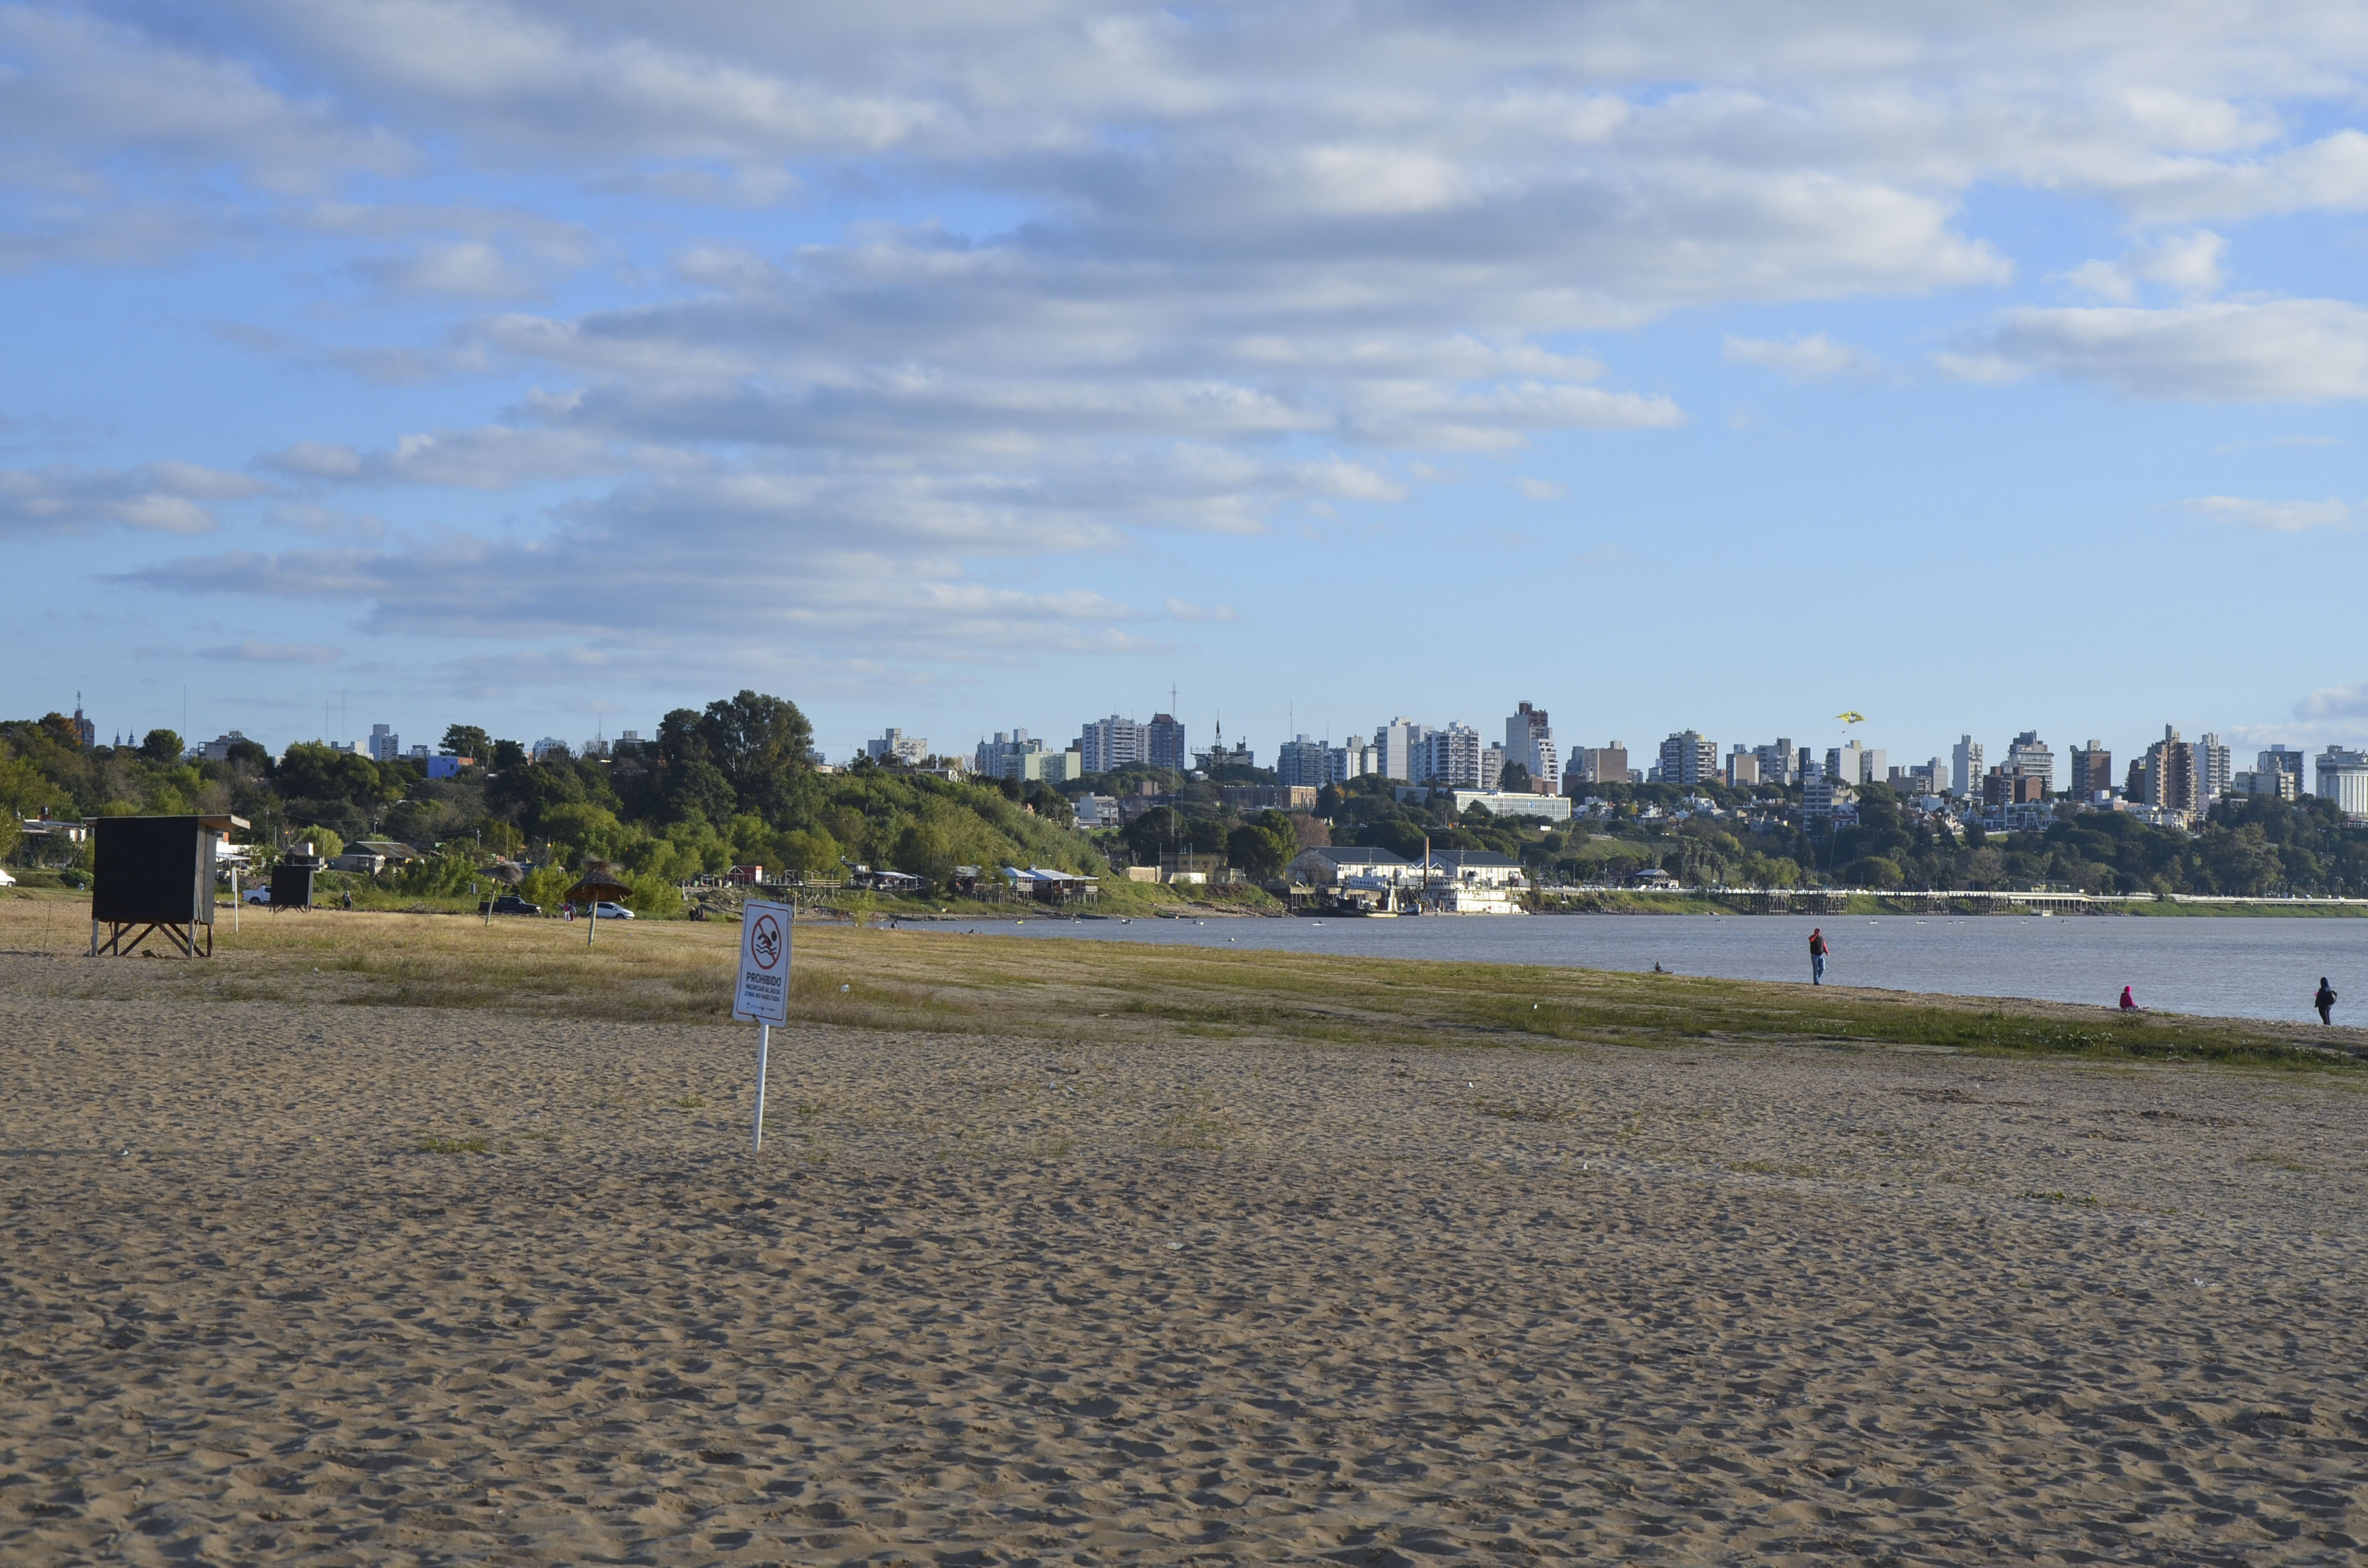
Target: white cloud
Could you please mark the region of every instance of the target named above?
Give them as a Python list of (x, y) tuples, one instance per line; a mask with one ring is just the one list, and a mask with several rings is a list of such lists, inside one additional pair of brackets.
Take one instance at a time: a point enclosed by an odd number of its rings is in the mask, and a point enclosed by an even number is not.
[(1723, 339), (1723, 356), (1731, 362), (1749, 364), (1775, 370), (1796, 381), (1875, 377), (1883, 372), (1881, 363), (1864, 350), (1816, 333), (1785, 342), (1729, 335)]
[(1567, 494), (1566, 488), (1558, 483), (1531, 476), (1520, 476), (1513, 481), (1517, 489), (1527, 498), (1539, 501), (1559, 500)]
[(198, 651), (199, 657), (219, 662), (246, 663), (268, 665), (324, 665), (337, 662), (343, 655), (342, 649), (323, 645), (272, 642), (249, 640), (231, 644), (203, 648)]
[(2324, 401), (2368, 396), (2368, 309), (2338, 300), (2293, 300), (2260, 302), (2211, 302), (2152, 310), (2134, 308), (2023, 309), (2009, 311), (1960, 351), (1936, 357), (1943, 368), (1968, 380), (1998, 381), (2036, 371), (2096, 382), (2130, 396), (2216, 402)]
[(2317, 501), (2275, 501), (2214, 495), (2189, 500), (2186, 506), (2224, 523), (2266, 531), (2300, 532), (2324, 528), (2349, 528), (2354, 520), (2353, 506), (2336, 496)]
[(27, 532), (72, 533), (112, 524), (138, 529), (193, 535), (211, 530), (217, 524), (206, 504), (259, 494), (269, 487), (250, 477), (176, 461), (159, 461), (122, 470), (94, 470), (58, 466), (28, 470), (0, 470), (0, 537)]
[(2181, 297), (2194, 298), (2216, 292), (2225, 281), (2222, 264), (2227, 244), (2222, 236), (2207, 230), (2165, 237), (2137, 247), (2116, 262), (2089, 260), (2065, 275), (2072, 286), (2122, 304), (2136, 301), (2141, 281), (2158, 283)]
[(2298, 718), (2316, 720), (2368, 720), (2368, 679), (2345, 685), (2322, 688), (2311, 693), (2297, 703), (2294, 710)]

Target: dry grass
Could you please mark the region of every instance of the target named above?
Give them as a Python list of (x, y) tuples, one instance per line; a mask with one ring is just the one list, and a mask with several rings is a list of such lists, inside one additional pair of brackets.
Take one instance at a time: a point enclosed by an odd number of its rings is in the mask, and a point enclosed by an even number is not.
[[(1648, 1046), (1775, 1039), (1844, 1047), (1885, 1044), (1995, 1052), (2044, 1052), (2352, 1068), (2368, 1051), (2368, 1033), (2150, 1014), (2125, 1019), (2100, 1008), (1611, 972), (1569, 969), (1336, 957), (801, 926), (796, 932), (792, 1006), (803, 1021), (925, 1032), (995, 1034), (1076, 1041), (1194, 1036), (1395, 1045), (1450, 1040), (1532, 1047), (1591, 1040)], [(728, 981), (738, 926), (658, 921), (604, 925), (592, 948), (580, 923), (358, 912), (244, 913), (238, 933), (219, 926), (213, 960), (86, 960), (86, 906), (72, 900), (0, 898), (0, 986), (25, 994), (94, 997), (161, 993), (186, 998), (490, 1009), (625, 1021), (727, 1021)]]

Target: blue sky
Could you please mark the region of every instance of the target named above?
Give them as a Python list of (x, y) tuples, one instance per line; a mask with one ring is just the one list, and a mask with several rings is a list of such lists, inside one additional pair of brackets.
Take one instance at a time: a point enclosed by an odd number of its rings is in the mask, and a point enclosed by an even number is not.
[(2169, 723), (2257, 745), (2368, 741), (2368, 667), (2353, 605), (2363, 561), (2368, 17), (2353, 6), (1327, 6), (551, 4), (333, 0), (26, 6), (0, 3), (0, 710), (28, 716), (84, 698), (101, 732), (237, 727), (276, 744), (384, 721), (418, 741), (460, 720), (525, 738), (650, 728), (663, 710), (751, 686), (798, 699), (835, 756), (891, 723), (952, 751), (999, 727), (1065, 737), (1087, 716), (1178, 706), (1196, 737), (1365, 733), (1395, 714), (1496, 729), (1518, 699), (1549, 708), (1564, 747), (1695, 727), (1724, 742), (1830, 744), (1848, 708), (1897, 762), (2023, 730), (2131, 753)]

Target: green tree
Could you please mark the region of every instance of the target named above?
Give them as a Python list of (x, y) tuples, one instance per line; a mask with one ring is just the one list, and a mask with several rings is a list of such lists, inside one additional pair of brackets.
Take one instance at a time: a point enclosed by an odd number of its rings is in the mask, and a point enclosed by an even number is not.
[(186, 749), (181, 737), (172, 730), (158, 728), (146, 733), (139, 749), (142, 758), (158, 766), (172, 767), (179, 763)]
[(497, 770), (505, 770), (527, 766), (529, 758), (524, 745), (513, 740), (496, 740), (492, 743), (491, 767)]
[(1262, 812), (1259, 818), (1233, 829), (1226, 838), (1227, 858), (1234, 866), (1257, 881), (1279, 876), (1298, 852), (1298, 839), (1286, 816), (1278, 811)]
[(1533, 792), (1534, 788), (1531, 775), (1525, 764), (1515, 762), (1506, 766), (1500, 778), (1499, 788), (1505, 791), (1525, 793)]
[(447, 727), (439, 746), (446, 755), (476, 759), (482, 766), (492, 761), (494, 743), (486, 731), (481, 727), (456, 723)]
[(745, 689), (733, 698), (710, 703), (701, 718), (699, 732), (710, 759), (732, 785), (743, 805), (758, 810), (773, 791), (766, 788), (802, 774), (809, 766), (813, 727), (795, 705), (786, 700)]

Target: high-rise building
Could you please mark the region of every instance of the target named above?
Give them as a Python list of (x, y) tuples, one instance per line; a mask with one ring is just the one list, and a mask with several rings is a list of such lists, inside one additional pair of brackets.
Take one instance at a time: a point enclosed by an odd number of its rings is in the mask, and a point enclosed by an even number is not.
[(1560, 776), (1560, 763), (1547, 712), (1523, 700), (1507, 722), (1504, 747), (1507, 764), (1520, 764), (1530, 775), (1534, 791), (1554, 792)]
[(1736, 743), (1726, 758), (1725, 766), (1725, 780), (1732, 788), (1744, 788), (1759, 783), (1759, 751), (1767, 749), (1747, 750), (1742, 744)]
[(1824, 767), (1825, 773), (1830, 778), (1850, 785), (1887, 781), (1887, 751), (1880, 748), (1869, 749), (1853, 739), (1839, 747), (1828, 748)]
[(2163, 740), (2149, 746), (2146, 755), (2144, 803), (2161, 809), (2194, 812), (2199, 809), (2200, 798), (2196, 770), (2196, 752), (2194, 746), (2181, 741), (2175, 727), (2166, 725)]
[(1418, 751), (1415, 765), (1418, 771), (1409, 782), (1427, 783), (1436, 788), (1481, 788), (1483, 746), (1478, 731), (1453, 722), (1446, 728), (1429, 732)]
[(1662, 742), (1659, 753), (1659, 776), (1661, 783), (1690, 786), (1718, 781), (1719, 761), (1716, 742), (1703, 738), (1699, 733), (1689, 730), (1671, 734)]
[(1606, 746), (1598, 748), (1584, 747), (1573, 749), (1564, 778), (1565, 793), (1570, 793), (1584, 785), (1630, 782), (1628, 751), (1622, 743), (1615, 739)]
[(2290, 775), (2293, 780), (2291, 792), (2273, 788), (2264, 790), (2257, 788), (2257, 793), (2283, 794), (2288, 798), (2295, 798), (2306, 792), (2305, 754), (2283, 744), (2276, 744), (2259, 754), (2256, 766), (2256, 773), (2282, 772)]
[(1508, 757), (1506, 748), (1500, 744), (1492, 742), (1481, 749), (1479, 759), (1479, 788), (1484, 790), (1500, 790)]
[(2195, 771), (2201, 809), (2208, 809), (2212, 802), (2229, 791), (2231, 778), (2231, 752), (2216, 733), (2207, 733), (2201, 736), (2196, 745)]
[(973, 772), (991, 778), (1025, 778), (1027, 773), (1023, 758), (1042, 754), (1045, 748), (1043, 741), (1030, 737), (1024, 728), (1008, 732), (996, 732), (992, 740), (982, 739), (973, 752)]
[(1759, 777), (1761, 781), (1774, 784), (1790, 785), (1799, 782), (1800, 766), (1798, 755), (1790, 738), (1781, 737), (1771, 744), (1755, 748)]
[(1950, 794), (1961, 798), (1967, 797), (1979, 787), (1978, 781), (1984, 771), (1984, 747), (1968, 733), (1964, 735), (1952, 750)]
[(1088, 774), (1104, 774), (1122, 767), (1147, 763), (1146, 726), (1133, 720), (1113, 715), (1106, 719), (1088, 722), (1083, 727), (1076, 746), (1082, 756), (1084, 770)]
[(1157, 713), (1145, 728), (1144, 744), (1144, 759), (1150, 766), (1183, 772), (1189, 766), (1185, 726), (1168, 713)]
[(2092, 738), (2083, 746), (2076, 746), (2069, 753), (2068, 793), (2080, 801), (2090, 801), (2100, 795), (2109, 794), (2114, 787), (2112, 753)]
[(1332, 769), (1334, 752), (1322, 742), (1312, 740), (1304, 733), (1292, 740), (1281, 744), (1278, 749), (1276, 770), (1280, 784), (1288, 787), (1311, 787), (1319, 789), (1337, 781)]
[(1338, 784), (1352, 778), (1374, 774), (1379, 771), (1376, 748), (1371, 744), (1352, 738), (1340, 747), (1333, 748), (1330, 755), (1331, 782)]
[(900, 729), (892, 727), (885, 730), (883, 737), (865, 742), (865, 754), (875, 762), (895, 762), (909, 766), (919, 766), (929, 755), (927, 738), (905, 736)]
[(2032, 730), (2017, 734), (2009, 748), (2003, 765), (2008, 772), (2039, 778), (2044, 790), (2052, 793), (2054, 790), (2054, 753)]
[(369, 756), (376, 762), (390, 762), (397, 759), (403, 755), (399, 735), (393, 732), (390, 725), (383, 723), (374, 723), (367, 744)]
[(2347, 819), (2356, 822), (2368, 821), (2368, 752), (2349, 750), (2330, 745), (2316, 758), (2317, 797), (2332, 801)]
[(1376, 771), (1383, 778), (1409, 783), (1417, 781), (1417, 752), (1426, 743), (1431, 732), (1429, 728), (1400, 716), (1376, 730), (1373, 742), (1377, 758)]

